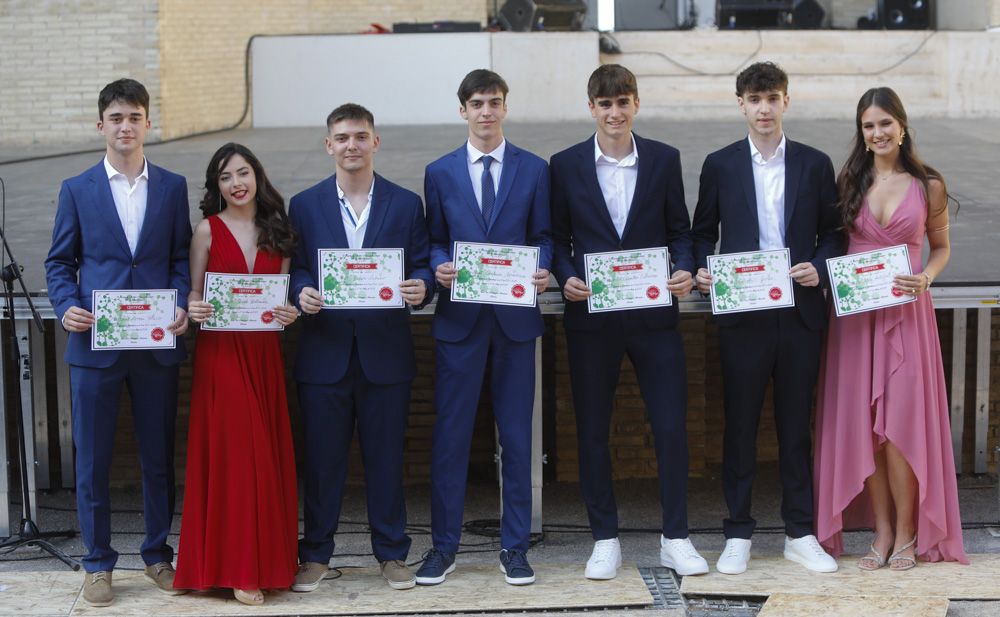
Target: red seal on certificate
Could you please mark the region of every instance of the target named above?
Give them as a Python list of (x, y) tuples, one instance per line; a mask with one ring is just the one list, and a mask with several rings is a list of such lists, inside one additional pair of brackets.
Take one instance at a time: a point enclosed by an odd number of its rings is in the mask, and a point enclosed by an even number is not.
[(524, 296), (526, 292), (525, 287), (520, 284), (515, 284), (511, 289), (511, 294), (516, 298), (520, 298)]
[(268, 310), (269, 311), (264, 311), (261, 315), (260, 319), (264, 324), (268, 324), (272, 323), (274, 319), (274, 315), (272, 311)]
[(164, 339), (165, 333), (163, 329), (159, 327), (154, 327), (151, 332), (150, 335), (153, 341), (159, 342)]
[(769, 296), (772, 300), (776, 301), (781, 299), (782, 295), (781, 289), (777, 287), (772, 287), (769, 292)]
[(654, 300), (659, 297), (661, 292), (657, 286), (649, 286), (646, 291), (646, 295), (649, 299)]
[(393, 290), (389, 287), (382, 287), (379, 292), (379, 297), (384, 301), (388, 301), (392, 299), (393, 295)]
[(892, 287), (891, 292), (894, 297), (900, 297), (903, 295), (903, 291), (900, 289), (896, 287)]

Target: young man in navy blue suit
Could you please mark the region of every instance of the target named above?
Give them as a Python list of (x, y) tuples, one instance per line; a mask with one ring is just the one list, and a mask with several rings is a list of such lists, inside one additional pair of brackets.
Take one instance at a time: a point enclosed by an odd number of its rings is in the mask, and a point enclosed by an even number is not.
[(585, 281), (584, 254), (667, 246), (674, 273), (663, 283), (676, 298), (691, 292), (693, 263), (689, 233), (689, 217), (684, 198), (679, 152), (669, 145), (637, 136), (630, 130), (640, 106), (635, 76), (626, 68), (611, 63), (595, 70), (588, 83), (588, 104), (596, 125), (596, 135), (551, 157), (553, 235), (555, 241), (554, 272), (566, 299), (564, 318), (579, 449), (580, 483), (595, 544), (584, 573), (590, 579), (613, 579), (622, 563), (608, 439), (615, 392), (623, 356), (628, 355), (635, 369), (655, 440), (662, 511), (660, 547), (662, 564), (684, 575), (703, 574), (709, 569), (688, 538), (687, 507), (688, 454), (686, 429), (687, 377), (676, 303), (669, 307), (589, 314), (586, 300), (592, 293)]
[[(188, 257), (191, 234), (185, 178), (148, 163), (143, 154), (143, 142), (150, 125), (148, 92), (138, 81), (123, 79), (110, 83), (100, 92), (98, 129), (108, 144), (104, 160), (80, 175), (64, 181), (59, 196), (51, 246), (45, 265), (49, 298), (69, 337), (64, 360), (70, 365), (73, 431), (76, 454), (77, 509), (86, 553), (82, 560), (86, 575), (82, 598), (93, 606), (108, 606), (114, 601), (111, 581), (118, 554), (111, 548), (109, 477), (121, 386), (128, 385), (141, 463), (146, 537), (141, 549), (146, 578), (167, 594), (184, 593), (173, 589), (173, 548), (167, 544), (174, 508), (174, 434), (177, 400), (178, 366), (185, 356), (182, 337), (187, 328), (186, 303), (190, 288)], [(178, 293), (175, 320), (168, 328), (178, 338), (174, 350), (91, 351), (90, 330), (94, 324), (91, 291), (95, 290), (174, 289)]]
[(434, 281), (428, 266), (428, 239), (421, 200), (417, 195), (374, 173), (374, 156), (380, 144), (371, 112), (359, 105), (348, 103), (335, 108), (327, 118), (326, 152), (334, 159), (337, 173), (291, 198), (288, 214), (298, 237), (291, 265), (291, 295), (304, 314), (295, 369), (304, 433), (304, 534), (299, 544), (300, 566), (292, 590), (302, 592), (314, 591), (327, 575), (341, 508), (351, 441), (356, 424), (365, 470), (368, 515), (373, 553), (380, 564), (382, 575), (393, 589), (409, 589), (416, 583), (405, 562), (411, 542), (406, 532), (406, 513), (402, 482), (404, 449), (411, 383), (416, 371), (408, 308), (323, 310), (323, 301), (318, 290), (318, 249), (403, 248), (405, 277), (398, 289), (406, 305), (420, 309), (432, 298)]
[(498, 74), (482, 69), (469, 72), (458, 89), (459, 112), (469, 125), (469, 141), (425, 168), (425, 194), (431, 243), (431, 266), (442, 289), (432, 327), (436, 348), (435, 422), (432, 451), (432, 547), (417, 575), (418, 584), (440, 584), (455, 567), (454, 561), (460, 540), (470, 445), (487, 359), (491, 364), (492, 403), (502, 449), (501, 567), (509, 584), (522, 585), (534, 582), (534, 573), (527, 561), (531, 517), (530, 453), (534, 387), (535, 340), (545, 330), (539, 308), (450, 302), (448, 290), (457, 276), (452, 254), (454, 241), (462, 241), (539, 247), (539, 268), (532, 279), (539, 293), (547, 286), (551, 256), (548, 170), (544, 160), (505, 141), (502, 130), (508, 86)]
[(701, 293), (708, 293), (713, 280), (706, 268), (707, 256), (713, 253), (722, 227), (720, 253), (789, 249), (796, 307), (716, 316), (724, 385), (725, 422), (722, 484), (730, 515), (724, 522), (726, 545), (716, 569), (729, 575), (746, 571), (755, 521), (751, 515), (751, 491), (755, 472), (757, 430), (767, 384), (773, 380), (774, 409), (779, 449), (779, 466), (783, 491), (781, 511), (786, 533), (784, 556), (816, 572), (835, 572), (838, 563), (822, 550), (813, 533), (810, 416), (828, 307), (822, 291), (827, 282), (825, 259), (844, 253), (843, 239), (835, 203), (837, 195), (832, 164), (827, 154), (785, 138), (782, 128), (782, 117), (788, 105), (787, 75), (772, 62), (752, 64), (736, 78), (737, 103), (748, 124), (749, 136), (707, 156), (701, 174), (699, 196), (692, 229), (698, 266), (697, 284)]

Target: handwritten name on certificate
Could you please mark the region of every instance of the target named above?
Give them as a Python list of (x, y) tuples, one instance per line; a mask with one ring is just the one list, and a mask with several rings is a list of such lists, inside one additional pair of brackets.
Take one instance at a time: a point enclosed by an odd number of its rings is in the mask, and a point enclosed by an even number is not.
[(538, 270), (539, 247), (516, 246), (462, 242), (454, 242), (454, 266), (457, 271), (457, 276), (452, 285), (450, 299), (457, 302), (496, 304), (534, 307), (536, 303), (536, 290), (532, 282), (534, 273)]
[(213, 273), (206, 272), (204, 286), (204, 300), (213, 306), (213, 314), (200, 328), (208, 330), (258, 331), (283, 330), (283, 326), (274, 318), (273, 307), (287, 304), (289, 275), (285, 274), (266, 275)]
[(648, 249), (584, 254), (586, 273), (586, 282), (593, 294), (588, 298), (588, 311), (592, 313), (663, 306), (670, 306), (673, 298), (665, 286), (670, 274), (668, 248), (660, 247)]
[(399, 308), (405, 306), (399, 288), (404, 276), (404, 250), (400, 249), (322, 249), (318, 250), (320, 289), (324, 309), (361, 308)]
[(790, 267), (789, 249), (774, 250), (712, 255), (708, 257), (708, 268), (713, 279), (711, 290), (712, 314), (724, 314), (795, 306)]
[(91, 350), (150, 349), (171, 349), (175, 347), (175, 337), (167, 328), (175, 319), (177, 290), (94, 290), (91, 295), (95, 323), (91, 330)]
[(828, 259), (827, 264), (837, 317), (914, 302), (917, 297), (906, 295), (894, 285), (893, 278), (899, 274), (911, 275), (911, 270), (908, 252), (906, 244)]

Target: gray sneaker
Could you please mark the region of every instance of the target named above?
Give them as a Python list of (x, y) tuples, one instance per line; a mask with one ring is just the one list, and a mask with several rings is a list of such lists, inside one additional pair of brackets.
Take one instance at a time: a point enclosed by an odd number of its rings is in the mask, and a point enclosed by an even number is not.
[(300, 564), (298, 571), (295, 577), (295, 581), (291, 588), (294, 592), (310, 592), (317, 589), (321, 581), (325, 579), (329, 571), (328, 564), (313, 562), (305, 562)]
[(83, 590), (83, 600), (92, 606), (99, 607), (109, 606), (113, 603), (114, 597), (111, 585), (112, 577), (112, 571), (86, 572)]
[(159, 591), (168, 595), (181, 595), (185, 594), (189, 591), (185, 589), (175, 589), (173, 585), (175, 576), (175, 571), (172, 565), (168, 562), (161, 562), (145, 567), (144, 578), (156, 586)]
[(380, 562), (380, 567), (382, 575), (392, 589), (403, 590), (413, 588), (416, 584), (415, 576), (402, 560), (390, 560)]

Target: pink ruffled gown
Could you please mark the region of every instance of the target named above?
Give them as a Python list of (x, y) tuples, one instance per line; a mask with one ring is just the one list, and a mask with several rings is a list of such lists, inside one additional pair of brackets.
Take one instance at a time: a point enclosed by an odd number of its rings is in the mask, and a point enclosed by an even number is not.
[[(874, 452), (889, 440), (901, 450), (918, 480), (916, 553), (921, 560), (969, 562), (964, 551), (946, 391), (939, 339), (931, 296), (924, 292), (914, 303), (843, 317), (832, 316), (819, 381), (814, 464), (817, 538), (836, 557), (843, 552), (842, 529), (874, 526), (874, 515), (864, 482), (874, 471)], [(921, 250), (926, 233), (927, 205), (921, 184), (914, 178), (903, 200), (883, 229), (865, 203), (849, 236), (848, 254), (906, 243), (913, 273), (922, 271)]]

